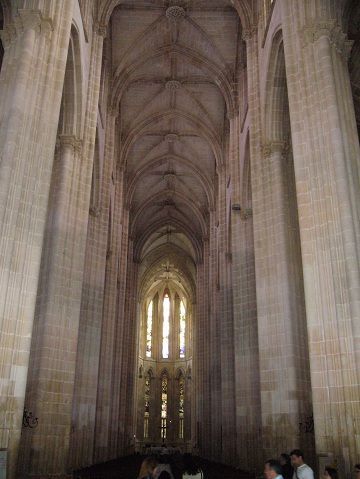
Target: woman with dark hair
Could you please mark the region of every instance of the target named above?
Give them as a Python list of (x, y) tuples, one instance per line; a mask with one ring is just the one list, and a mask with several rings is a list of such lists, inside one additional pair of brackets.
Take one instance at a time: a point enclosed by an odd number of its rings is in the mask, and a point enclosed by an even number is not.
[(182, 479), (203, 479), (203, 473), (201, 469), (192, 455), (188, 453), (186, 453), (183, 457), (184, 469), (183, 476), (182, 474)]
[(284, 479), (292, 479), (294, 471), (294, 470), (291, 464), (291, 460), (290, 455), (286, 453), (281, 453), (280, 456), (279, 461), (281, 465), (282, 469), (282, 475)]
[(147, 457), (142, 462), (139, 474), (138, 479), (151, 479), (153, 476), (153, 472), (157, 465), (158, 465), (158, 461), (155, 458), (151, 457)]
[(338, 473), (336, 469), (332, 467), (328, 466), (326, 466), (324, 472), (324, 477), (327, 479), (338, 479)]

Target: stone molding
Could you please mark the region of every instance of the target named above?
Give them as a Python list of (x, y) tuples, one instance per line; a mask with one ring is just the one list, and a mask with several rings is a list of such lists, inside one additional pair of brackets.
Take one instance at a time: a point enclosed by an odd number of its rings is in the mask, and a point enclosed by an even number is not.
[(74, 135), (63, 135), (63, 134), (58, 136), (57, 144), (61, 147), (69, 147), (73, 148), (74, 152), (80, 153), (82, 149), (83, 144), (82, 140), (78, 138)]
[(40, 10), (22, 9), (18, 9), (18, 13), (14, 19), (14, 21), (6, 26), (0, 33), (4, 48), (6, 48), (18, 38), (24, 34), (27, 30), (34, 30), (39, 35), (43, 35), (49, 41), (53, 30), (53, 22), (51, 18), (44, 18)]
[(342, 55), (344, 59), (348, 60), (353, 45), (353, 41), (349, 40), (346, 34), (343, 32), (341, 27), (337, 24), (336, 20), (330, 20), (326, 21), (321, 21), (309, 24), (303, 28), (302, 36), (303, 40), (303, 47), (316, 43), (321, 37), (327, 37), (331, 45)]

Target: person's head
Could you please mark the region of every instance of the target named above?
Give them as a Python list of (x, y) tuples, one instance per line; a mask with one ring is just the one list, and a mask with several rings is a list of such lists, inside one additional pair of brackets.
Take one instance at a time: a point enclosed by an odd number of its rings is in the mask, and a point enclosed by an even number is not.
[(304, 455), (302, 451), (298, 449), (294, 449), (290, 454), (291, 458), (291, 462), (294, 467), (298, 467), (304, 464)]
[(196, 461), (194, 457), (189, 453), (185, 453), (183, 456), (184, 472), (188, 474), (189, 475), (196, 475), (200, 470), (199, 466)]
[(338, 479), (338, 473), (336, 469), (332, 467), (328, 466), (326, 466), (324, 472), (324, 478), (329, 479)]
[(140, 479), (145, 478), (153, 473), (154, 470), (158, 464), (158, 461), (153, 457), (147, 457), (142, 462), (138, 478)]
[(355, 464), (354, 468), (355, 476), (356, 479), (360, 479), (360, 464)]
[(266, 479), (275, 479), (277, 476), (282, 474), (282, 470), (280, 462), (276, 460), (272, 459), (269, 460), (265, 462), (264, 473)]
[(282, 453), (281, 455), (280, 453), (280, 458), (279, 460), (281, 465), (291, 464), (291, 460), (290, 455), (286, 453)]

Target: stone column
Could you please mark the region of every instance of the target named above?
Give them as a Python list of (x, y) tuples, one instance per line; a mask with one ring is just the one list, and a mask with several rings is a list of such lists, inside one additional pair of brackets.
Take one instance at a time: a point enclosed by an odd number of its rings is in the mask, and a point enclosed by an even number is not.
[(26, 476), (30, 475), (36, 477), (53, 474), (64, 475), (68, 468), (68, 459), (71, 425), (81, 299), (89, 208), (96, 125), (103, 37), (95, 32), (92, 39), (92, 49), (83, 140), (67, 135), (60, 135), (59, 140), (60, 148), (55, 161), (52, 177), (51, 189), (36, 306), (33, 338), (31, 347), (30, 366), (25, 404), (39, 416), (39, 426), (31, 431), (24, 432), (20, 465), (20, 469)]
[[(261, 416), (258, 339), (256, 296), (255, 265), (252, 213), (249, 209), (251, 205), (251, 189), (243, 193), (249, 179), (245, 174), (250, 167), (250, 159), (246, 150), (244, 159), (239, 156), (239, 141), (246, 141), (247, 132), (240, 133), (239, 117), (230, 120), (230, 142), (232, 146), (230, 159), (231, 175), (231, 205), (240, 205), (241, 210), (232, 209), (230, 213), (231, 217), (231, 242), (234, 336), (235, 385), (236, 411), (237, 465), (242, 469), (257, 473), (259, 467), (258, 450), (261, 438), (260, 433)], [(240, 176), (240, 165), (243, 174)]]
[(74, 399), (73, 414), (73, 429), (71, 446), (71, 468), (78, 469), (92, 464), (93, 460), (95, 437), (96, 406), (100, 352), (101, 332), (103, 317), (105, 280), (105, 274), (107, 255), (109, 211), (111, 191), (115, 186), (112, 181), (115, 152), (114, 144), (115, 124), (115, 114), (111, 111), (107, 116), (105, 139), (104, 165), (102, 174), (103, 182), (98, 187), (101, 192), (100, 202), (90, 208), (90, 213), (88, 227), (86, 253), (81, 305)]
[(73, 0), (61, 2), (49, 0), (44, 7), (43, 2), (31, 2), (35, 10), (19, 9), (13, 21), (2, 34), (5, 45), (5, 57), (1, 75), (0, 100), (0, 214), (1, 218), (0, 253), (0, 322), (1, 326), (0, 349), (1, 354), (0, 367), (2, 411), (0, 417), (0, 447), (9, 449), (8, 478), (15, 478), (15, 473), (23, 410), (34, 312), (49, 189), (53, 161), (57, 127), (73, 7)]
[(236, 465), (236, 442), (234, 439), (236, 435), (235, 408), (235, 402), (234, 335), (233, 310), (231, 273), (232, 275), (232, 264), (231, 251), (229, 251), (230, 238), (228, 236), (230, 233), (230, 228), (226, 202), (227, 190), (227, 180), (228, 170), (224, 167), (219, 174), (219, 191), (218, 200), (219, 224), (219, 308), (216, 320), (220, 331), (219, 355), (221, 366), (220, 370), (221, 378), (221, 442), (222, 448), (221, 455), (221, 459), (224, 463), (229, 464)]
[(308, 358), (301, 267), (299, 242), (294, 235), (298, 228), (296, 220), (296, 204), (291, 200), (295, 195), (294, 187), (290, 187), (289, 167), (287, 163), (286, 146), (282, 141), (262, 144), (263, 134), (261, 124), (259, 82), (258, 43), (257, 32), (255, 28), (245, 32), (247, 47), (249, 86), (250, 142), (251, 177), (254, 233), (256, 288), (259, 346), (261, 406), (263, 450), (266, 457), (270, 457), (278, 452), (279, 448), (286, 450), (292, 447), (303, 447), (308, 442), (300, 433), (300, 423), (303, 417), (311, 417), (311, 407)]
[(349, 475), (351, 463), (357, 462), (360, 454), (360, 396), (359, 392), (360, 362), (360, 302), (359, 245), (360, 189), (359, 174), (360, 151), (356, 131), (356, 123), (347, 67), (347, 58), (350, 46), (340, 27), (333, 8), (333, 3), (327, 0), (314, 0), (313, 17), (306, 10), (303, 16), (297, 16), (298, 2), (291, 0), (282, 2), (284, 42), (289, 98), (290, 113), (293, 132), (293, 144), (303, 263), (315, 427), (315, 435), (317, 454), (331, 452)]
[(119, 412), (119, 386), (123, 364), (122, 359), (117, 356), (119, 348), (121, 352), (123, 346), (121, 333), (123, 326), (123, 322), (119, 320), (118, 307), (123, 308), (126, 284), (127, 251), (128, 231), (128, 211), (124, 210), (124, 199), (123, 195), (124, 179), (124, 170), (118, 169), (116, 176), (115, 203), (113, 207), (112, 222), (109, 234), (105, 280), (104, 303), (99, 373), (99, 382), (97, 402), (97, 413), (95, 443), (95, 462), (102, 462), (118, 456)]

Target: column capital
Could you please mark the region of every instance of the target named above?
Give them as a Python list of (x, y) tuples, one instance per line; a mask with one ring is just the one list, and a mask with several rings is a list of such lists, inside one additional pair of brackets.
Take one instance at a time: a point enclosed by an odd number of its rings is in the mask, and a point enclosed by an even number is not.
[(334, 46), (337, 51), (347, 60), (348, 60), (353, 43), (342, 30), (342, 29), (335, 20), (331, 19), (311, 23), (305, 26), (302, 31), (303, 43), (303, 47), (316, 43), (320, 38), (324, 37), (328, 38), (330, 44)]
[(254, 35), (256, 35), (258, 30), (258, 26), (255, 24), (243, 30), (242, 35), (242, 39), (246, 42), (251, 39)]
[(33, 30), (38, 34), (42, 34), (49, 40), (53, 29), (53, 22), (51, 18), (45, 18), (40, 10), (26, 9), (18, 9), (17, 14), (12, 22), (6, 25), (6, 27), (0, 32), (1, 38), (5, 48), (19, 37), (25, 32), (29, 30)]
[(97, 205), (92, 205), (89, 209), (89, 214), (94, 217), (99, 217), (102, 211), (102, 210), (101, 206)]
[(273, 153), (278, 152), (279, 152), (284, 155), (288, 152), (289, 148), (289, 143), (286, 141), (269, 141), (264, 143), (263, 143), (261, 148), (262, 150), (262, 156), (265, 158), (269, 158)]
[(246, 208), (242, 208), (240, 212), (240, 216), (241, 220), (245, 221), (252, 217), (253, 216), (253, 212), (252, 208), (248, 207)]
[(57, 145), (61, 147), (69, 147), (73, 148), (74, 151), (80, 153), (82, 149), (83, 144), (82, 140), (78, 138), (74, 135), (68, 135), (62, 134), (58, 136)]
[(107, 25), (98, 21), (97, 20), (94, 24), (94, 30), (98, 36), (100, 36), (104, 38), (107, 36)]

